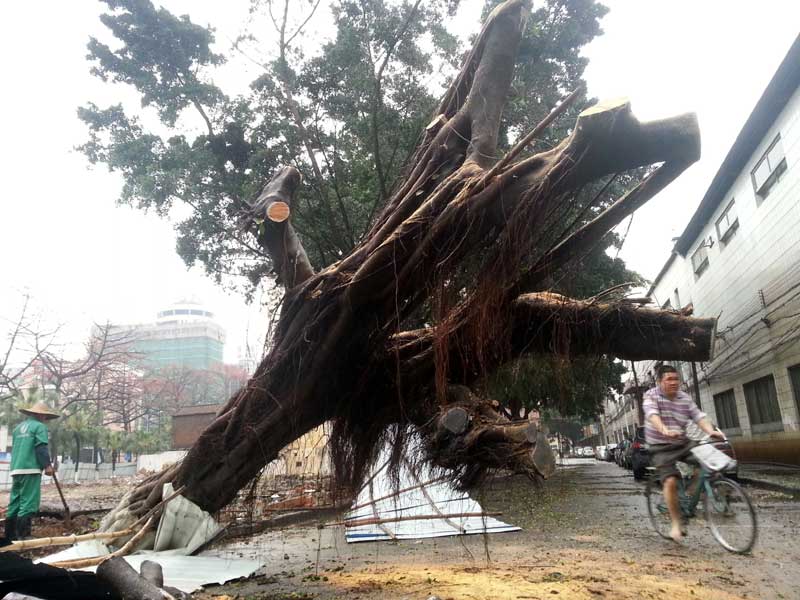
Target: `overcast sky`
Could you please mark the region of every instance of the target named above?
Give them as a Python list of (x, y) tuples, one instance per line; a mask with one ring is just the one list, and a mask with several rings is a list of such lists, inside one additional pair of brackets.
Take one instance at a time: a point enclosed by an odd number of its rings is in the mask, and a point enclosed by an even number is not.
[[(66, 323), (65, 336), (83, 337), (92, 321), (136, 322), (153, 320), (157, 311), (180, 297), (197, 297), (218, 314), (220, 323), (229, 331), (226, 360), (235, 362), (249, 332), (252, 344), (258, 345), (265, 330), (264, 317), (238, 297), (219, 289), (197, 269), (187, 270), (175, 252), (175, 238), (171, 223), (115, 203), (121, 185), (118, 177), (101, 168), (89, 169), (85, 159), (71, 148), (85, 140), (85, 129), (76, 117), (76, 107), (90, 101), (102, 106), (120, 101), (120, 92), (92, 78), (85, 60), (87, 37), (106, 35), (98, 17), (104, 6), (91, 0), (7, 2), (0, 4), (0, 52), (4, 57), (3, 92), (0, 96), (3, 132), (0, 156), (3, 188), (0, 204), (0, 317), (13, 317), (21, 290), (28, 289), (50, 322)], [(628, 96), (635, 112), (643, 120), (689, 111), (699, 113), (703, 147), (703, 159), (635, 215), (621, 255), (633, 268), (652, 280), (668, 256), (672, 239), (681, 233), (738, 132), (800, 28), (800, 2), (792, 0), (730, 1), (672, 1), (614, 0), (604, 2), (612, 9), (601, 23), (605, 33), (583, 52), (591, 60), (586, 75), (590, 94), (602, 98)], [(162, 4), (177, 14), (187, 13), (197, 22), (216, 27), (220, 51), (225, 53), (247, 17), (248, 1), (165, 0)], [(231, 94), (254, 78), (245, 64), (233, 64), (220, 77), (221, 86)], [(455, 24), (463, 34), (477, 30), (480, 1), (463, 2)]]

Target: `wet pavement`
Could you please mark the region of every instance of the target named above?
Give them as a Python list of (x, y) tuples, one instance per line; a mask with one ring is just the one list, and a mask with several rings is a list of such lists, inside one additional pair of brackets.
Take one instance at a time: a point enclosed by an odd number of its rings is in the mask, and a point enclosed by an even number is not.
[(346, 544), (341, 527), (297, 527), (268, 532), (208, 552), (215, 555), (254, 557), (267, 564), (261, 578), (207, 590), (209, 594), (236, 594), (241, 598), (430, 598), (551, 598), (555, 596), (578, 598), (800, 598), (800, 504), (785, 494), (747, 487), (759, 515), (759, 538), (751, 555), (733, 555), (718, 545), (700, 519), (691, 522), (687, 541), (680, 545), (659, 538), (651, 529), (643, 496), (644, 484), (634, 481), (629, 471), (590, 459), (571, 459), (561, 466), (552, 479), (539, 489), (521, 477), (497, 477), (475, 496), (487, 511), (502, 511), (501, 520), (523, 527), (522, 532), (413, 541)]

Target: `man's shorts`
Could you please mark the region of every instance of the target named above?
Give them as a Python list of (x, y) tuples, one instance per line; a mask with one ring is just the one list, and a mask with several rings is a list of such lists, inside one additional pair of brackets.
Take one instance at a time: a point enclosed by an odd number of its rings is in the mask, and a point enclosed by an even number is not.
[(667, 478), (671, 476), (680, 476), (680, 472), (676, 465), (676, 461), (681, 461), (686, 462), (691, 449), (696, 444), (688, 440), (674, 444), (650, 444), (649, 449), (652, 460), (652, 465), (656, 470), (656, 474), (659, 480), (663, 482)]

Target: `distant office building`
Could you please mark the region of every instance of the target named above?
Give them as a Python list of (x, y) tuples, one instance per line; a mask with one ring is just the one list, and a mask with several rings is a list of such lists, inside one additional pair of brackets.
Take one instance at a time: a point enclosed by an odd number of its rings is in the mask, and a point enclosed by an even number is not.
[(214, 321), (214, 314), (193, 301), (181, 301), (157, 313), (157, 319), (155, 323), (114, 326), (114, 333), (131, 334), (133, 349), (142, 354), (142, 362), (151, 367), (183, 367), (200, 370), (212, 370), (222, 366), (225, 337), (225, 330)]

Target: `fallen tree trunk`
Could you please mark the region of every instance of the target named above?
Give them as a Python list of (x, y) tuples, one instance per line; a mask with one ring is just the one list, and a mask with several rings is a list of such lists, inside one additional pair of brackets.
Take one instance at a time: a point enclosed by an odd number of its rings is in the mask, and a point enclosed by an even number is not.
[(118, 596), (127, 600), (168, 600), (173, 599), (172, 595), (163, 591), (159, 586), (137, 573), (123, 558), (115, 557), (106, 560), (98, 566), (96, 573), (98, 579), (114, 590)]
[[(491, 371), (524, 353), (572, 355), (606, 353), (626, 358), (708, 359), (715, 322), (618, 303), (585, 302), (544, 294), (543, 282), (595, 245), (608, 232), (700, 158), (699, 132), (694, 114), (641, 123), (624, 101), (596, 105), (582, 112), (568, 137), (552, 149), (525, 157), (518, 146), (504, 159), (496, 160), (498, 134), (528, 5), (520, 0), (509, 0), (492, 11), (461, 71), (445, 95), (397, 187), (367, 235), (347, 257), (315, 273), (290, 221), (293, 199), (301, 180), (293, 168), (285, 167), (268, 183), (244, 219), (269, 256), (286, 293), (269, 352), (248, 384), (228, 401), (182, 462), (142, 483), (103, 527), (121, 528), (159, 503), (164, 482), (184, 487), (186, 497), (211, 513), (223, 507), (289, 443), (325, 421), (333, 420), (332, 453), (338, 481), (356, 487), (388, 435), (394, 436), (396, 461), (416, 428), (428, 460), (446, 468), (464, 485), (477, 482), (489, 468), (511, 468), (539, 478), (552, 471), (552, 456), (542, 433), (507, 421), (484, 399), (468, 398), (455, 413), (449, 396), (454, 384), (473, 386)], [(648, 178), (582, 227), (566, 233), (556, 217), (582, 187), (604, 176), (662, 162)], [(535, 131), (542, 131), (563, 109), (557, 108)], [(571, 93), (564, 106), (578, 97)]]

